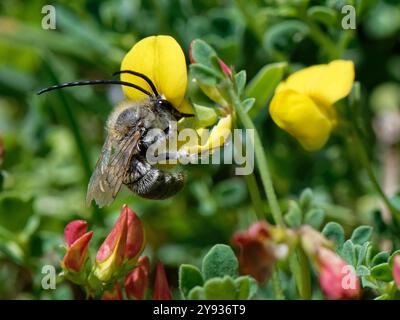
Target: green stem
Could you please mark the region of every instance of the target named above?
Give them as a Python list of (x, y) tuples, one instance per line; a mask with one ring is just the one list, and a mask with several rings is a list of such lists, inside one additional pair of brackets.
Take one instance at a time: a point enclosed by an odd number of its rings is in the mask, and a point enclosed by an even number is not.
[(257, 166), (260, 173), (261, 178), (264, 189), (267, 196), (268, 201), (274, 221), (278, 225), (284, 227), (282, 215), (277, 199), (272, 182), (270, 172), (268, 166), (266, 154), (262, 145), (261, 140), (257, 131), (254, 124), (249, 116), (243, 109), (240, 99), (235, 95), (237, 94), (232, 94), (232, 102), (239, 119), (245, 128), (253, 130), (254, 134), (254, 139), (253, 143)]
[(274, 268), (272, 275), (272, 284), (273, 288), (274, 296), (276, 300), (284, 300), (285, 298), (281, 285), (279, 277), (279, 273), (277, 268)]
[(250, 197), (252, 201), (256, 214), (258, 220), (260, 220), (263, 218), (264, 212), (263, 208), (263, 204), (260, 193), (258, 188), (256, 179), (254, 173), (244, 176), (249, 190)]
[(311, 299), (311, 283), (308, 263), (307, 258), (301, 248), (295, 248), (291, 253), (289, 259), (289, 265), (291, 270), (294, 275), (299, 294), (302, 299), (307, 300)]

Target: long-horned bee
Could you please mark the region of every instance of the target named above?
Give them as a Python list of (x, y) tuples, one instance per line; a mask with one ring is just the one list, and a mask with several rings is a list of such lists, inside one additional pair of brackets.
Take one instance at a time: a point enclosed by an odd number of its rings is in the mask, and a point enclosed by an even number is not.
[[(164, 171), (149, 163), (146, 159), (146, 150), (153, 144), (169, 138), (170, 127), (171, 121), (176, 121), (183, 117), (192, 115), (183, 114), (178, 111), (165, 99), (160, 95), (150, 78), (143, 74), (129, 70), (122, 70), (113, 74), (127, 73), (137, 76), (145, 80), (151, 88), (152, 93), (132, 83), (116, 80), (88, 80), (72, 82), (56, 85), (40, 90), (38, 94), (53, 90), (68, 87), (101, 84), (117, 84), (132, 87), (146, 94), (147, 98), (141, 101), (126, 101), (116, 108), (109, 117), (106, 127), (107, 137), (88, 186), (86, 201), (89, 205), (93, 199), (100, 207), (110, 204), (115, 198), (123, 183), (132, 191), (143, 198), (156, 199), (163, 199), (173, 196), (183, 188), (185, 179), (184, 174), (180, 172), (170, 172)], [(155, 131), (150, 129), (160, 129)]]

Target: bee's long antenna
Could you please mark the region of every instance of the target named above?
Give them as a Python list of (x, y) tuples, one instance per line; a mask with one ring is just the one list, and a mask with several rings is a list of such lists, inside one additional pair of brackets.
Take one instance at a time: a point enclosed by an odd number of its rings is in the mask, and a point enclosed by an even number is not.
[(113, 76), (124, 73), (131, 74), (139, 77), (143, 79), (148, 83), (154, 93), (158, 98), (159, 94), (154, 84), (150, 78), (143, 74), (135, 71), (129, 70), (122, 70), (113, 73)]
[(122, 81), (116, 80), (84, 80), (82, 81), (78, 81), (61, 84), (56, 85), (45, 88), (37, 92), (38, 95), (50, 91), (67, 87), (82, 86), (88, 85), (107, 84), (117, 84), (119, 85), (131, 87), (136, 89), (140, 91), (149, 96), (153, 96), (153, 94), (142, 88), (141, 87), (134, 84)]

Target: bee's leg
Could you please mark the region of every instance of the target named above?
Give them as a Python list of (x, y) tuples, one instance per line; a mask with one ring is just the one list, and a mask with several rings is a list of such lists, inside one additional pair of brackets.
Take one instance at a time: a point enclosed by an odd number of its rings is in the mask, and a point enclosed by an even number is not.
[(160, 145), (166, 141), (167, 141), (168, 137), (168, 132), (164, 131), (160, 129), (151, 129), (146, 132), (142, 138), (140, 142), (140, 145), (141, 149), (146, 150), (151, 146), (155, 144)]
[(180, 191), (184, 187), (185, 178), (183, 173), (175, 173), (163, 171), (150, 165), (144, 158), (133, 158), (132, 163), (131, 172), (127, 180), (126, 178), (124, 182), (133, 192), (144, 198), (155, 199), (163, 199), (171, 197)]

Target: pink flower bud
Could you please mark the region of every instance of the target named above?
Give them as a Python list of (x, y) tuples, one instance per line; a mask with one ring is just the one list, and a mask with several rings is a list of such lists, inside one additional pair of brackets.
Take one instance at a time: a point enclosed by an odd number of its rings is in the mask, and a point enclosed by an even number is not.
[(250, 226), (248, 230), (237, 232), (233, 237), (232, 242), (234, 246), (238, 247), (239, 250), (238, 257), (241, 274), (245, 274), (253, 276), (259, 283), (263, 283), (270, 277), (276, 258), (273, 249), (269, 243), (270, 233), (268, 224), (263, 221), (259, 221)]
[(138, 217), (131, 209), (124, 205), (121, 210), (125, 210), (127, 215), (127, 237), (125, 251), (125, 258), (128, 260), (134, 259), (139, 256), (142, 251), (144, 247), (144, 231), (141, 220)]
[(100, 247), (97, 253), (96, 257), (96, 261), (94, 270), (94, 274), (102, 281), (108, 281), (117, 270), (121, 267), (124, 260), (126, 243), (127, 237), (127, 210), (123, 207), (120, 215), (113, 228)]
[(79, 272), (81, 269), (86, 259), (88, 247), (93, 234), (93, 230), (89, 232), (85, 233), (73, 242), (69, 247), (63, 259), (62, 264), (64, 268), (69, 271)]
[(172, 296), (171, 293), (166, 276), (163, 264), (159, 262), (156, 267), (156, 271), (154, 288), (153, 297), (154, 300), (172, 300)]
[(231, 79), (232, 79), (233, 75), (232, 77), (232, 72), (231, 70), (225, 63), (222, 59), (218, 58), (218, 62), (221, 69), (224, 73), (226, 75)]
[(334, 252), (326, 248), (322, 247), (318, 250), (317, 257), (317, 261), (320, 273), (319, 278), (320, 285), (324, 294), (329, 299), (355, 299), (359, 297), (361, 288), (360, 287), (360, 283), (353, 267), (349, 265)]
[(116, 282), (112, 290), (104, 292), (101, 298), (103, 300), (122, 300), (122, 292), (120, 284), (117, 282)]
[(86, 221), (82, 220), (74, 220), (67, 225), (64, 230), (64, 237), (65, 241), (69, 247), (78, 239), (84, 234), (86, 233), (88, 225)]
[(398, 288), (400, 289), (400, 255), (396, 255), (394, 258), (393, 263), (393, 277)]
[(125, 290), (128, 298), (133, 299), (139, 300), (143, 300), (145, 295), (146, 290), (148, 287), (150, 269), (150, 265), (149, 258), (146, 256), (140, 258), (138, 262), (138, 266), (132, 271), (126, 275), (125, 280)]

